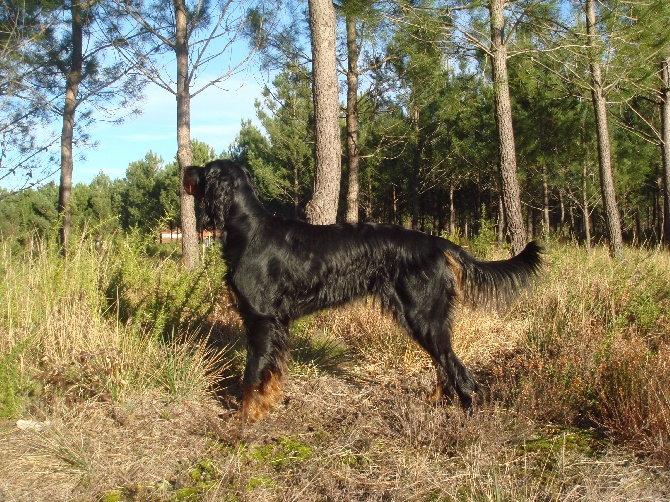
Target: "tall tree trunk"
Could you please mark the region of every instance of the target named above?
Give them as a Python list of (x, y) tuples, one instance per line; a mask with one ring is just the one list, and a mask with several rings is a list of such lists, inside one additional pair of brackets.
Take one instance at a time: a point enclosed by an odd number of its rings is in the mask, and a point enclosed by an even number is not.
[(65, 104), (63, 110), (63, 120), (61, 138), (61, 168), (58, 207), (59, 215), (61, 220), (60, 235), (61, 252), (63, 256), (67, 255), (69, 237), (71, 226), (71, 206), (70, 202), (72, 186), (74, 129), (78, 90), (82, 75), (83, 53), (83, 20), (81, 3), (73, 0), (70, 7), (71, 15), (71, 61), (66, 80)]
[(542, 169), (543, 191), (543, 233), (545, 237), (548, 237), (550, 232), (550, 218), (549, 197), (548, 176), (546, 163), (543, 163)]
[(306, 206), (306, 217), (309, 222), (315, 224), (328, 224), (336, 222), (341, 176), (341, 151), (339, 121), (338, 85), (336, 66), (336, 16), (332, 0), (308, 0), (311, 36), (315, 130), (315, 152), (316, 168), (313, 198)]
[(582, 186), (583, 198), (583, 209), (584, 227), (585, 245), (588, 252), (591, 248), (590, 219), (590, 212), (588, 194), (588, 181), (587, 162), (583, 160), (583, 182)]
[(183, 177), (185, 168), (192, 164), (192, 151), (190, 137), (190, 103), (189, 60), (186, 6), (184, 0), (174, 0), (175, 20), (176, 24), (175, 50), (177, 62), (177, 135), (178, 147), (177, 156), (180, 169), (180, 191), (183, 262), (187, 270), (193, 270), (199, 262), (198, 245), (194, 198), (183, 190)]
[(611, 151), (607, 113), (607, 105), (603, 82), (601, 67), (599, 62), (599, 52), (597, 48), (597, 37), (595, 9), (594, 0), (586, 0), (587, 35), (590, 52), (589, 57), (589, 68), (592, 80), (591, 90), (596, 124), (601, 190), (605, 220), (609, 239), (609, 250), (612, 257), (620, 255), (623, 249), (623, 243), (622, 232), (614, 185), (611, 158)]
[(559, 192), (560, 214), (560, 230), (559, 235), (564, 236), (565, 218), (565, 205), (563, 189), (559, 187)]
[(294, 218), (300, 218), (300, 175), (298, 166), (297, 162), (294, 162), (293, 169), (293, 192), (292, 196), (293, 202), (293, 214)]
[(663, 192), (663, 230), (662, 234), (663, 241), (666, 246), (670, 247), (670, 56), (667, 56), (661, 64), (661, 71), (662, 87), (660, 92), (661, 102), (661, 116), (662, 120), (661, 141), (662, 152), (663, 176), (662, 188)]
[(357, 223), (359, 219), (359, 155), (358, 142), (359, 138), (358, 115), (358, 65), (359, 51), (355, 16), (350, 13), (346, 13), (347, 46), (348, 54), (347, 89), (347, 105), (346, 118), (347, 140), (348, 182), (347, 203), (345, 220), (350, 223)]
[(504, 209), (504, 205), (501, 193), (498, 196), (498, 245), (501, 246), (504, 244), (505, 237), (505, 228)]
[(520, 191), (517, 174), (516, 158), (512, 117), (507, 66), (507, 49), (504, 37), (504, 8), (505, 0), (490, 0), (491, 52), (495, 115), (498, 135), (499, 159), (503, 200), (508, 231), (512, 245), (512, 251), (515, 255), (522, 251), (526, 244), (526, 235), (523, 219), (520, 197)]
[(415, 230), (419, 228), (419, 176), (421, 161), (421, 146), (419, 120), (419, 107), (415, 104), (412, 113), (414, 128), (414, 135), (415, 135), (413, 156), (412, 161), (412, 169), (410, 175), (409, 185), (411, 209), (411, 228)]
[(634, 219), (635, 223), (633, 239), (633, 246), (639, 246), (641, 241), (643, 240), (643, 232), (642, 232), (640, 216), (638, 207), (634, 212)]
[(455, 233), (455, 214), (454, 193), (455, 189), (454, 187), (454, 183), (450, 181), (449, 188), (449, 235), (454, 237)]

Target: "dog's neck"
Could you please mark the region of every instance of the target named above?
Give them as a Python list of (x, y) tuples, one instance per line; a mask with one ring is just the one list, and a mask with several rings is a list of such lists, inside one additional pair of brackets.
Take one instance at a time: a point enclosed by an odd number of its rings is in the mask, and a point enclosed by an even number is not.
[(235, 192), (234, 197), (224, 219), (220, 222), (222, 230), (220, 237), (223, 247), (223, 253), (230, 273), (234, 271), (248, 244), (259, 234), (263, 232), (264, 223), (272, 217), (259, 200), (249, 185), (238, 188)]
[(243, 185), (234, 192), (234, 196), (230, 206), (222, 219), (223, 227), (228, 233), (241, 234), (247, 234), (261, 222), (270, 217), (270, 213), (264, 207), (256, 195), (252, 187), (248, 185)]
[(243, 185), (236, 191), (231, 209), (231, 216), (247, 215), (252, 216), (264, 217), (269, 214), (259, 199), (251, 186), (247, 185)]

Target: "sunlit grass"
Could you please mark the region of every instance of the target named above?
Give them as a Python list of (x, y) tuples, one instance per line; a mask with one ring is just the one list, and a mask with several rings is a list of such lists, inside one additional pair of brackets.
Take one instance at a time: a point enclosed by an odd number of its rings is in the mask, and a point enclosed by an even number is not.
[(0, 315), (0, 387), (3, 397), (0, 401), (0, 416), (15, 416), (26, 406), (80, 402), (88, 399), (117, 400), (158, 387), (173, 395), (192, 395), (209, 391), (215, 387), (226, 360), (223, 349), (208, 348), (205, 322), (221, 290), (222, 272), (212, 270), (218, 266), (211, 263), (190, 275), (184, 272), (175, 258), (154, 259), (146, 254), (143, 241), (129, 239), (97, 246), (95, 242), (84, 237), (74, 246), (67, 258), (61, 258), (56, 245), (37, 240), (37, 247), (20, 256), (12, 255), (6, 245), (2, 246), (3, 260), (0, 293), (4, 300)]
[[(485, 406), (470, 416), (456, 406), (426, 404), (434, 379), (430, 359), (371, 298), (294, 322), (289, 339), (292, 357), (283, 400), (267, 418), (253, 427), (243, 427), (234, 417), (245, 353), (242, 326), (221, 285), (224, 270), (214, 253), (200, 270), (187, 274), (176, 256), (149, 254), (142, 236), (134, 235), (101, 246), (82, 238), (68, 259), (61, 258), (56, 247), (45, 241), (19, 257), (3, 246), (0, 267), (0, 414), (13, 420), (0, 420), (0, 454), (12, 460), (0, 465), (0, 479), (68, 499), (97, 500), (106, 496), (166, 500), (188, 495), (206, 500), (283, 499), (319, 500), (324, 493), (351, 500), (384, 495), (397, 500), (519, 500), (659, 498), (666, 483), (643, 463), (669, 464), (670, 362), (670, 256), (664, 252), (627, 249), (622, 261), (612, 261), (604, 249), (548, 244), (546, 269), (535, 285), (504, 313), (460, 310), (454, 322), (454, 350), (489, 390)], [(39, 426), (34, 430), (20, 430), (14, 425), (19, 417)], [(492, 247), (485, 255), (504, 259), (507, 251)], [(217, 400), (212, 395), (223, 377), (230, 377)]]

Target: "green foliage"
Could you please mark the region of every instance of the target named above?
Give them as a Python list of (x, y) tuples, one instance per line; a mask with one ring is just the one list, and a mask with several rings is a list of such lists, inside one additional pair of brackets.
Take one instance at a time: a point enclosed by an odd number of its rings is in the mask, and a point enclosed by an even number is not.
[(264, 102), (256, 104), (257, 114), (267, 134), (267, 141), (249, 124), (244, 124), (241, 132), (231, 150), (241, 160), (247, 162), (264, 197), (277, 200), (284, 206), (284, 211), (297, 216), (298, 210), (306, 201), (311, 189), (314, 166), (313, 153), (313, 110), (309, 74), (304, 66), (293, 61), (286, 64), (283, 70), (273, 80), (273, 90), (266, 88), (263, 94)]
[(221, 475), (214, 462), (203, 458), (191, 464), (181, 461), (177, 462), (178, 472), (174, 479), (164, 479), (156, 483), (139, 486), (132, 489), (117, 489), (106, 492), (99, 496), (97, 500), (101, 502), (116, 502), (130, 500), (137, 500), (139, 491), (141, 500), (167, 500), (188, 502), (202, 500), (204, 495), (214, 488), (220, 480)]
[(497, 236), (494, 222), (487, 218), (486, 207), (482, 206), (479, 222), (479, 229), (477, 235), (471, 240), (471, 248), (473, 255), (481, 259), (490, 259), (490, 253), (495, 247), (497, 243)]
[(37, 190), (30, 189), (11, 196), (0, 197), (0, 236), (1, 240), (25, 242), (33, 238), (36, 234), (40, 236), (45, 236), (52, 231), (57, 218), (57, 207), (58, 188), (54, 183), (49, 183)]
[[(117, 317), (122, 322), (131, 322), (136, 323), (153, 336), (167, 340), (187, 328), (194, 329), (201, 327), (213, 308), (223, 283), (222, 263), (218, 252), (211, 252), (206, 255), (203, 266), (192, 274), (185, 274), (175, 257), (152, 258), (146, 251), (152, 247), (153, 238), (136, 230), (130, 232), (126, 238), (117, 242), (115, 255), (118, 260), (110, 273), (110, 279), (105, 287), (109, 313)], [(153, 266), (147, 267), (147, 262), (153, 262)]]
[(195, 396), (215, 385), (228, 362), (225, 351), (208, 347), (206, 338), (209, 328), (205, 321), (216, 303), (222, 287), (223, 274), (218, 253), (211, 253), (203, 267), (192, 273), (185, 273), (175, 257), (154, 258), (146, 253), (146, 241), (137, 230), (128, 239), (120, 238), (100, 246), (90, 234), (85, 234), (66, 258), (62, 258), (54, 241), (37, 240), (36, 249), (16, 256), (5, 243), (0, 269), (4, 279), (0, 284), (0, 293), (5, 300), (0, 308), (0, 416), (16, 416), (23, 408), (37, 399), (45, 406), (54, 406), (61, 401), (73, 404), (91, 399), (115, 402), (137, 389), (159, 388), (173, 398)]
[(149, 151), (143, 160), (130, 163), (126, 173), (125, 183), (121, 195), (122, 202), (122, 226), (127, 229), (136, 227), (145, 232), (155, 229), (167, 214), (173, 218), (179, 205), (178, 200), (178, 168), (174, 165), (164, 168), (162, 159)]
[(215, 160), (217, 157), (214, 148), (207, 144), (194, 138), (191, 142), (192, 153), (193, 159), (193, 165), (203, 165), (210, 161)]
[(314, 454), (313, 450), (310, 446), (290, 437), (278, 437), (275, 442), (252, 448), (248, 455), (257, 462), (270, 464), (277, 468), (289, 467), (292, 463), (308, 460)]
[[(391, 16), (380, 6), (352, 0), (338, 3), (338, 13), (355, 18), (360, 46), (359, 104), (361, 209), (366, 220), (412, 224), (428, 232), (440, 233), (450, 215), (447, 208), (453, 190), (455, 222), (468, 240), (474, 236), (482, 201), (489, 216), (497, 221), (499, 187), (490, 69), (482, 48), (488, 44), (487, 8), (485, 3), (448, 2), (447, 10), (428, 0), (406, 4)], [(588, 67), (584, 47), (582, 7), (553, 1), (523, 2), (506, 3), (505, 14), (516, 20), (507, 40), (515, 52), (508, 62), (519, 170), (525, 216), (535, 229), (541, 228), (546, 180), (551, 232), (560, 229), (563, 237), (583, 237), (585, 201), (589, 204), (593, 234), (596, 238), (604, 234), (599, 196), (596, 139), (591, 107)], [(599, 25), (606, 77), (617, 76), (617, 83), (606, 82), (614, 106), (610, 107), (616, 189), (627, 238), (636, 243), (656, 243), (659, 239), (660, 213), (657, 209), (661, 163), (658, 134), (660, 127), (657, 98), (659, 57), (668, 51), (667, 1), (603, 4), (598, 13)], [(256, 106), (261, 128), (244, 119), (235, 141), (223, 154), (249, 167), (270, 211), (298, 217), (311, 194), (313, 173), (313, 110), (309, 71), (300, 34), (306, 20), (298, 15), (286, 20), (257, 6), (250, 10), (244, 30), (260, 47), (265, 66), (279, 70)], [(78, 229), (96, 227), (99, 241), (121, 229), (137, 226), (147, 233), (159, 225), (179, 227), (178, 175), (176, 163), (165, 165), (150, 152), (144, 159), (131, 163), (124, 180), (110, 180), (101, 173), (90, 185), (73, 187), (73, 223)], [(2, 9), (0, 20), (5, 27), (20, 19), (15, 31), (6, 28), (5, 37), (37, 35), (36, 44), (16, 47), (7, 39), (8, 52), (3, 60), (8, 75), (21, 62), (50, 89), (62, 88), (62, 73), (71, 54), (66, 30), (50, 29), (57, 13), (54, 3), (9, 3)], [(0, 235), (24, 244), (27, 233), (36, 230), (42, 235), (56, 224), (54, 184), (13, 197), (0, 193)], [(87, 89), (119, 69), (117, 64), (104, 65), (97, 53), (87, 59), (82, 86)], [(188, 2), (191, 29), (200, 29), (212, 22), (213, 4), (205, 3), (199, 12)], [(170, 15), (157, 2), (145, 6), (163, 30), (171, 29)], [(194, 163), (202, 164), (216, 156), (212, 146), (193, 140)], [(94, 35), (93, 19), (101, 23), (100, 4), (91, 5), (86, 27)], [(2, 125), (3, 138), (26, 138), (31, 127), (22, 126), (24, 134), (12, 133)], [(18, 110), (10, 106), (1, 110), (7, 127)], [(3, 148), (3, 168), (14, 169)], [(29, 154), (39, 146), (26, 142), (24, 153)], [(77, 115), (85, 121), (92, 117), (89, 109)], [(100, 100), (115, 99), (114, 92), (105, 92)], [(300, 7), (293, 2), (285, 8), (297, 11)], [(67, 14), (59, 20), (67, 27)], [(43, 42), (49, 50), (36, 50)], [(454, 33), (468, 34), (464, 39)]]
[(322, 373), (345, 374), (353, 359), (351, 352), (338, 340), (332, 337), (315, 335), (312, 331), (316, 323), (314, 318), (308, 317), (292, 324), (290, 333), (292, 350), (291, 369), (294, 373), (306, 373), (312, 375)]
[(276, 487), (277, 483), (270, 478), (265, 476), (253, 476), (248, 481), (245, 486), (245, 491), (250, 492), (260, 488), (272, 488)]
[[(125, 178), (112, 180), (102, 172), (95, 176), (89, 185), (79, 183), (73, 187), (71, 205), (73, 235), (85, 233), (91, 235), (100, 243), (113, 240), (116, 233), (136, 228), (145, 234), (154, 232), (165, 227), (175, 229), (180, 223), (179, 178), (178, 164), (174, 162), (164, 166), (161, 158), (149, 151), (143, 159), (130, 163), (127, 169)], [(55, 233), (58, 221), (57, 203), (58, 199), (58, 187), (51, 182), (37, 189), (30, 189), (11, 195), (0, 188), (0, 240), (11, 242), (19, 249), (30, 244), (35, 237), (47, 237)], [(203, 164), (216, 157), (214, 149), (202, 142), (193, 139), (194, 162)]]
[(204, 494), (215, 486), (219, 476), (215, 465), (209, 460), (200, 460), (187, 469), (188, 478), (185, 484), (188, 486), (175, 487), (174, 499), (178, 501), (192, 501), (201, 500)]
[(23, 408), (25, 402), (39, 396), (41, 390), (41, 386), (35, 374), (27, 374), (26, 368), (21, 364), (31, 344), (31, 339), (29, 338), (13, 346), (7, 354), (0, 354), (0, 417), (7, 418), (15, 417)]
[(670, 284), (667, 272), (667, 256), (658, 253), (649, 255), (627, 253), (624, 262), (612, 262), (600, 248), (590, 256), (567, 248), (552, 253), (551, 275), (541, 297), (541, 303), (534, 303), (534, 313), (523, 351), (508, 361), (499, 361), (499, 373), (516, 382), (513, 400), (524, 409), (533, 411), (539, 418), (569, 425), (604, 427), (612, 436), (629, 441), (635, 441), (646, 454), (667, 458), (669, 440), (670, 396), (670, 344), (667, 313), (670, 309)]

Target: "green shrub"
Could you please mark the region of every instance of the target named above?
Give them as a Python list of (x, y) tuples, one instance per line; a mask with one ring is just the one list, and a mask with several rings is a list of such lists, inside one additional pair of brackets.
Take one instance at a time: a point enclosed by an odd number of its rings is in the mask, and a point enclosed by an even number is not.
[(86, 234), (72, 244), (66, 259), (61, 256), (55, 240), (34, 239), (32, 247), (17, 256), (6, 243), (2, 245), (0, 293), (4, 300), (0, 306), (0, 416), (17, 416), (32, 401), (41, 406), (53, 406), (60, 402), (75, 403), (91, 399), (116, 401), (131, 393), (159, 389), (171, 396), (190, 396), (205, 391), (218, 380), (218, 371), (229, 362), (224, 350), (210, 348), (207, 343), (208, 326), (206, 322), (221, 292), (223, 277), (222, 265), (217, 253), (208, 253), (204, 264), (192, 273), (184, 271), (178, 258), (173, 255), (158, 257), (147, 254), (147, 239), (136, 232), (125, 237), (119, 236), (108, 242), (101, 243)]
[(487, 218), (486, 210), (484, 205), (482, 205), (480, 218), (479, 219), (479, 230), (476, 236), (471, 241), (471, 245), (470, 252), (478, 258), (487, 260), (491, 258), (491, 253), (497, 245), (497, 238), (495, 224), (493, 221)]

